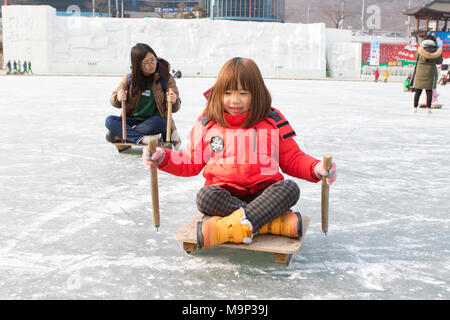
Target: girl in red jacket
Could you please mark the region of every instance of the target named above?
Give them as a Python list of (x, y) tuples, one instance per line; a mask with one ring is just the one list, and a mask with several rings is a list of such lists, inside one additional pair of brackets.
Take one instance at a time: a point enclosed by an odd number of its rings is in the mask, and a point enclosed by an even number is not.
[(200, 248), (206, 248), (226, 242), (243, 243), (250, 243), (255, 234), (270, 233), (299, 238), (302, 230), (301, 215), (290, 210), (298, 201), (301, 192), (294, 181), (284, 179), (279, 169), (288, 175), (314, 182), (319, 182), (322, 176), (326, 176), (329, 184), (336, 180), (336, 166), (333, 162), (331, 171), (324, 170), (322, 162), (302, 152), (293, 138), (296, 134), (289, 123), (278, 110), (271, 108), (271, 97), (257, 66), (252, 60), (238, 57), (230, 60), (222, 67), (215, 84), (209, 92), (206, 110), (199, 117), (190, 133), (190, 141), (188, 147), (182, 152), (160, 148), (150, 157), (145, 147), (143, 153), (143, 162), (146, 167), (157, 164), (159, 169), (178, 176), (195, 176), (203, 170), (203, 175), (206, 179), (205, 185), (197, 194), (197, 206), (199, 211), (205, 214), (205, 218), (197, 225), (197, 243)]

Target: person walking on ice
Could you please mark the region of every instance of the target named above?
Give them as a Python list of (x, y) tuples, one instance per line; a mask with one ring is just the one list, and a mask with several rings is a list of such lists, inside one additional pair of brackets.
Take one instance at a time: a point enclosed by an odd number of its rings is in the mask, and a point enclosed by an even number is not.
[(383, 79), (384, 83), (387, 83), (389, 76), (389, 72), (386, 68), (383, 72)]
[(435, 37), (428, 34), (422, 41), (416, 53), (416, 65), (411, 86), (415, 89), (414, 102), (414, 112), (417, 112), (417, 109), (422, 90), (425, 90), (427, 98), (426, 105), (429, 114), (431, 113), (432, 95), (432, 90), (436, 88), (438, 74), (436, 65), (443, 63), (442, 49), (437, 46)]
[(7, 74), (11, 74), (12, 70), (11, 62), (9, 59), (7, 64), (8, 65), (6, 65), (8, 69)]
[(336, 164), (332, 162), (332, 168), (327, 172), (320, 161), (302, 151), (293, 138), (297, 134), (279, 110), (271, 108), (272, 100), (258, 67), (251, 59), (235, 57), (225, 63), (209, 93), (206, 108), (198, 118), (189, 135), (190, 141), (188, 147), (183, 151), (175, 151), (158, 147), (151, 157), (146, 147), (143, 151), (143, 164), (148, 170), (153, 165), (158, 165), (159, 169), (177, 176), (195, 176), (203, 170), (203, 175), (206, 179), (205, 184), (197, 193), (196, 202), (198, 210), (204, 214), (206, 219), (200, 221), (197, 227), (197, 244), (199, 248), (207, 248), (227, 242), (242, 243), (250, 243), (255, 234), (271, 233), (296, 238), (301, 237), (301, 215), (290, 210), (300, 198), (300, 189), (293, 180), (285, 180), (279, 169), (290, 176), (317, 183), (324, 176), (331, 185), (336, 179)]
[(22, 71), (23, 74), (28, 73), (28, 71), (26, 59), (23, 64), (23, 73)]
[(379, 76), (379, 72), (378, 68), (377, 68), (374, 73), (374, 81), (377, 82), (378, 82)]

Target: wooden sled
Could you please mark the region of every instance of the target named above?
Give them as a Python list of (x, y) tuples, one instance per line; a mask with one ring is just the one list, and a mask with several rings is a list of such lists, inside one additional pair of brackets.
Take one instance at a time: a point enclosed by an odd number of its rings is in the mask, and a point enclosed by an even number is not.
[[(121, 101), (121, 107), (122, 113), (121, 111), (122, 125), (122, 136), (125, 142), (110, 142), (115, 145), (119, 152), (122, 152), (129, 149), (134, 146), (142, 147), (146, 145), (142, 144), (137, 144), (129, 142), (126, 142), (127, 137), (126, 124), (126, 105), (124, 101)], [(167, 118), (167, 128), (166, 141), (171, 142), (171, 135), (172, 129), (171, 131), (172, 115), (172, 103), (167, 101), (167, 107), (168, 111)], [(150, 136), (157, 139), (157, 146), (161, 147), (159, 140), (159, 134)], [(169, 145), (163, 145), (163, 147), (169, 148)], [(173, 90), (169, 87), (169, 93)], [(124, 88), (125, 92), (128, 88)]]
[[(430, 107), (433, 109), (441, 109), (443, 105), (444, 104), (435, 104)], [(419, 104), (419, 107), (422, 108), (426, 108), (426, 104)]]
[[(224, 247), (273, 253), (275, 256), (275, 261), (281, 263), (289, 264), (293, 254), (300, 250), (305, 235), (310, 222), (310, 218), (306, 216), (302, 215), (302, 222), (303, 230), (302, 237), (299, 239), (290, 238), (281, 236), (266, 234), (255, 236), (251, 244), (241, 244), (227, 243), (219, 245), (220, 247)], [(183, 249), (189, 254), (196, 250), (197, 246), (197, 222), (201, 220), (204, 214), (199, 213), (190, 221), (178, 230), (174, 235), (174, 239), (183, 243)]]
[[(131, 142), (114, 142), (110, 144), (112, 144), (115, 145), (119, 152), (122, 152), (131, 148), (132, 147), (145, 147), (148, 145), (142, 144), (135, 144)], [(160, 135), (151, 135), (148, 137), (156, 137), (157, 141), (157, 144), (155, 144), (159, 147), (163, 147), (169, 149), (173, 149), (173, 145), (170, 143), (161, 143), (159, 139)]]
[(111, 144), (115, 145), (119, 152), (122, 152), (129, 149), (133, 146), (138, 147), (143, 147), (146, 145), (140, 144), (135, 144), (131, 142), (112, 142)]

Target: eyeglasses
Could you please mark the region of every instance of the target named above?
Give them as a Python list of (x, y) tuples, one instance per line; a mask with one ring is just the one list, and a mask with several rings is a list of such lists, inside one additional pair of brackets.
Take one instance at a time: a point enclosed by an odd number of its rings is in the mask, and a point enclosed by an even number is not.
[(142, 62), (142, 65), (145, 67), (150, 67), (151, 65), (155, 65), (157, 63), (157, 59), (152, 59), (152, 60), (146, 63)]

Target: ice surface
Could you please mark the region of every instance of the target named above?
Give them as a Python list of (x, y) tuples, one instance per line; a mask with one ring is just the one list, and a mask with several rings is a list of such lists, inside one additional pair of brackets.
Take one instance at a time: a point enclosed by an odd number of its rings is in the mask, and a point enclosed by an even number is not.
[[(449, 164), (450, 111), (447, 106), (428, 115), (422, 108), (416, 115), (412, 113), (412, 94), (403, 92), (401, 83), (267, 80), (267, 84), (273, 95), (274, 106), (282, 110), (297, 132), (297, 140), (304, 151), (319, 158), (329, 151), (338, 165), (338, 178), (330, 191), (330, 227), (327, 237), (322, 234), (320, 226), (320, 185), (298, 180), (302, 192), (301, 199), (295, 208), (313, 219), (300, 252), (294, 255), (290, 266), (274, 263), (274, 255), (215, 247), (188, 256), (173, 238), (174, 233), (196, 214), (195, 195), (204, 182), (203, 176), (180, 178), (159, 172), (161, 219), (159, 232), (155, 231), (152, 221), (149, 175), (141, 163), (139, 148), (119, 154), (113, 146), (105, 142), (104, 118), (109, 114), (119, 114), (118, 110), (110, 106), (108, 99), (121, 77), (38, 77), (2, 76), (0, 80), (0, 132), (0, 299), (97, 298), (130, 299), (450, 299)], [(181, 78), (177, 81), (183, 102), (181, 111), (174, 116), (183, 141), (205, 103), (202, 93), (212, 85), (214, 79)], [(450, 95), (447, 87), (440, 88), (439, 102), (447, 105)]]

